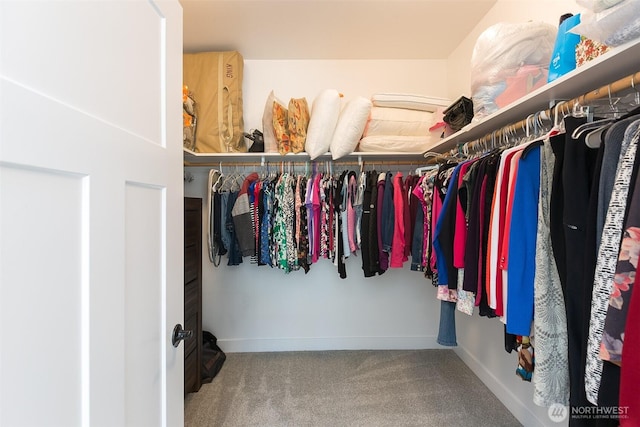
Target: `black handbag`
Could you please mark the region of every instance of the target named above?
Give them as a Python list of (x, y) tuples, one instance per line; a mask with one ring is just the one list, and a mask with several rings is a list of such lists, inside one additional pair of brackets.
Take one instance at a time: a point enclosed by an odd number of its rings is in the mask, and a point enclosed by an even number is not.
[(443, 113), (444, 114), (443, 121), (447, 123), (455, 131), (462, 129), (466, 125), (470, 123), (473, 117), (473, 105), (472, 100), (466, 97), (462, 96), (446, 109)]
[(245, 132), (244, 134), (245, 138), (250, 139), (254, 143), (249, 147), (248, 152), (264, 152), (264, 140), (263, 133), (256, 129), (250, 134)]

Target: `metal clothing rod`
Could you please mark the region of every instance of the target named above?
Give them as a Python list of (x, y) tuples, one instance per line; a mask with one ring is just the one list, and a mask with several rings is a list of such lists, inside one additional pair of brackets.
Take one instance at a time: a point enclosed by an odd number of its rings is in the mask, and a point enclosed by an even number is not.
[(544, 118), (553, 119), (558, 107), (562, 111), (570, 111), (576, 106), (586, 106), (590, 103), (597, 100), (601, 100), (629, 89), (633, 89), (640, 92), (639, 84), (640, 86), (640, 71), (591, 91), (565, 102), (560, 102), (546, 110), (540, 111), (532, 115), (527, 118), (514, 123), (503, 126), (493, 132), (486, 134), (480, 138), (468, 143), (469, 149), (475, 149), (479, 145), (485, 145), (490, 141), (526, 128), (531, 116), (537, 115)]
[[(263, 168), (268, 166), (279, 167), (281, 164), (295, 166), (303, 166), (311, 164), (324, 165), (327, 161), (321, 161), (317, 162), (309, 161), (305, 162), (295, 161), (276, 161), (263, 163), (259, 161), (251, 162), (224, 162), (192, 163), (186, 161), (182, 163), (186, 167), (218, 167), (221, 165), (232, 167), (258, 167)], [(396, 160), (392, 161), (386, 160), (350, 161), (328, 161), (334, 165), (334, 167), (349, 166), (389, 165), (390, 166), (416, 166), (426, 163), (418, 157), (414, 160)], [(416, 156), (420, 156), (419, 152)]]

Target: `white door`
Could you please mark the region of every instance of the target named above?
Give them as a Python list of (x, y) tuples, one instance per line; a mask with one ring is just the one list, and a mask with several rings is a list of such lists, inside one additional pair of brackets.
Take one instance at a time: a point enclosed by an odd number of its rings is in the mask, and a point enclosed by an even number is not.
[(172, 326), (182, 322), (182, 211), (181, 98), (182, 10), (177, 1), (0, 1), (0, 426), (179, 426), (183, 424), (183, 346), (171, 346)]

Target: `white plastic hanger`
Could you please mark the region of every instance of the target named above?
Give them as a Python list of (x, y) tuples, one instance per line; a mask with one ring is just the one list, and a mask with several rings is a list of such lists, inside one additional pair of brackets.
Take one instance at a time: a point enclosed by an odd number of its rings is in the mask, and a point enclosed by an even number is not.
[(427, 172), (429, 171), (438, 169), (440, 167), (437, 165), (429, 165), (427, 166), (419, 167), (415, 169), (415, 173), (418, 175), (422, 175)]

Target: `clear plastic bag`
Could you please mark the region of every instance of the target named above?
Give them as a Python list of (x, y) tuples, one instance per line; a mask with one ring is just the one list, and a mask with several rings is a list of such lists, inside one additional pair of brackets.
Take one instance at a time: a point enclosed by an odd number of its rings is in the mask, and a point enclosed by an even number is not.
[(615, 6), (597, 13), (585, 12), (582, 15), (580, 24), (572, 28), (570, 32), (583, 36), (601, 43), (607, 46), (613, 47), (618, 46), (640, 37), (640, 0), (624, 0)]
[(576, 0), (577, 4), (593, 12), (600, 12), (607, 9), (612, 7), (624, 0)]
[(474, 106), (474, 122), (494, 111), (546, 83), (549, 64), (557, 33), (557, 28), (544, 22), (527, 22), (525, 23), (499, 23), (490, 27), (481, 34), (475, 44), (471, 60), (471, 89)]

